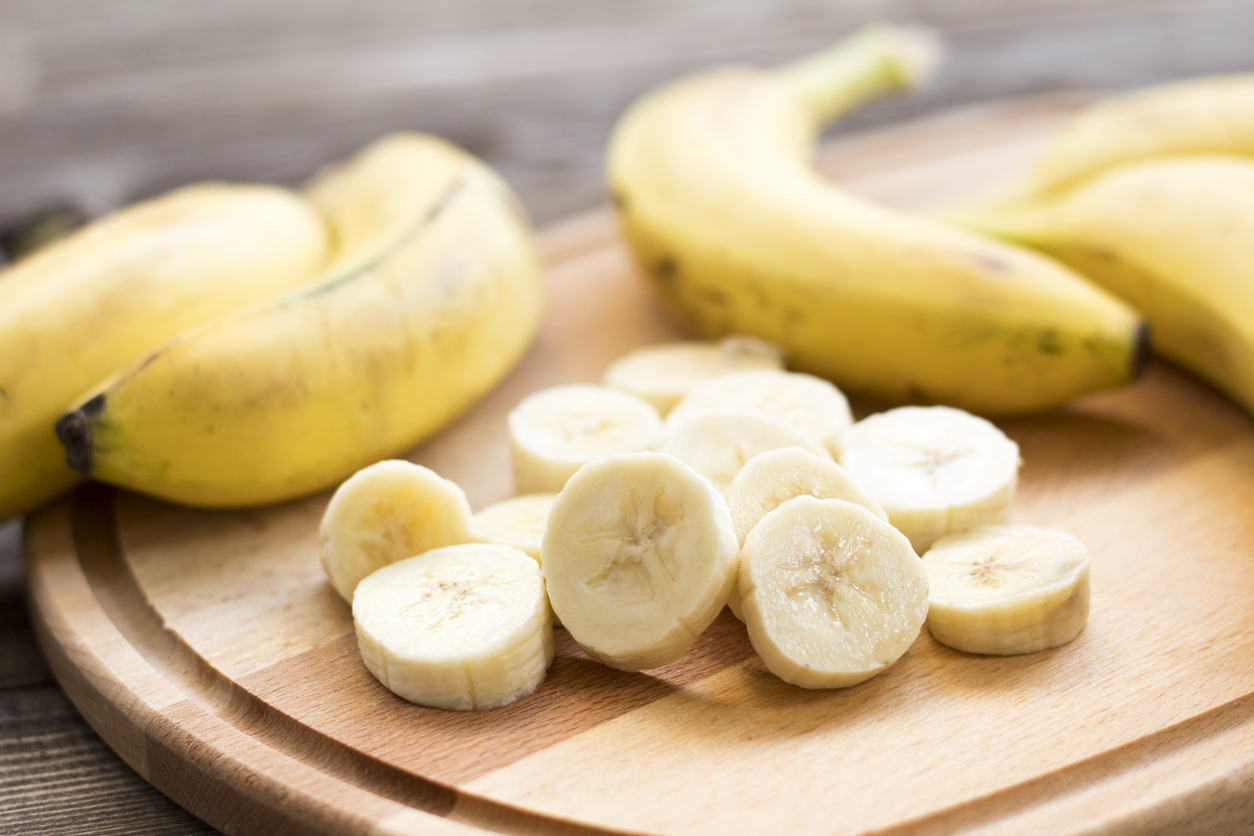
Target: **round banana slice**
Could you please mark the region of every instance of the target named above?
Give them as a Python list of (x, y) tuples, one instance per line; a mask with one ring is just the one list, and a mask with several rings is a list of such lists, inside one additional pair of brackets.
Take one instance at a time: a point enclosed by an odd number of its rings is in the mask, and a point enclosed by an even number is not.
[(647, 402), (631, 394), (605, 386), (577, 384), (548, 388), (526, 397), (509, 413), (508, 422), (516, 493), (521, 494), (559, 492), (569, 477), (586, 463), (609, 454), (637, 452), (652, 449), (661, 439), (661, 420), (656, 410)]
[(472, 536), (479, 542), (492, 543), (510, 546), (526, 553), (538, 562), (541, 558), (540, 546), (549, 511), (556, 497), (555, 493), (544, 493), (519, 496), (493, 504), (474, 514), (472, 524)]
[(829, 381), (810, 375), (773, 369), (763, 369), (727, 373), (695, 387), (668, 413), (667, 426), (699, 411), (714, 408), (742, 408), (759, 410), (781, 417), (830, 450), (834, 447), (836, 436), (852, 425), (853, 420), (847, 397)]
[(604, 384), (635, 394), (649, 402), (664, 416), (695, 386), (725, 373), (750, 369), (782, 369), (784, 364), (783, 350), (775, 344), (744, 335), (731, 335), (718, 342), (691, 341), (667, 343), (649, 346), (630, 352), (611, 364), (604, 376)]
[(831, 459), (827, 450), (801, 431), (781, 418), (757, 410), (722, 408), (698, 411), (669, 427), (668, 437), (659, 450), (683, 461), (711, 482), (718, 491), (725, 495), (732, 481), (748, 461), (766, 451), (786, 447), (800, 447), (817, 456)]
[(1089, 560), (1086, 548), (1075, 538), (1062, 532), (1034, 526), (987, 526), (940, 538), (922, 558), (930, 582), (928, 628), (938, 642), (968, 653), (999, 655), (1024, 654), (1062, 645), (1076, 637), (1084, 629), (1089, 609)]
[(853, 479), (882, 505), (891, 523), (905, 534), (918, 554), (922, 554), (938, 537), (977, 526), (1005, 522), (1009, 517), (1020, 461), (1018, 446), (988, 421), (958, 409), (936, 406), (932, 407), (904, 407), (869, 416), (840, 435), (838, 460)]
[(407, 700), (430, 707), (463, 710), (503, 706), (533, 692), (541, 684), (554, 657), (554, 638), (541, 574), (535, 561), (517, 549), (491, 544), (465, 544), (436, 549), (382, 568), (361, 582), (352, 606), (359, 648), (365, 665), (385, 687)]
[(882, 672), (905, 653), (920, 631), (928, 611), (928, 580), (921, 563), (902, 534), (864, 508), (841, 500), (801, 496), (788, 501), (764, 517), (748, 535), (741, 555), (739, 582), (744, 618), (751, 643), (769, 669), (785, 681), (807, 688), (833, 688), (854, 685)]
[(722, 609), (735, 575), (738, 547), (727, 505), (704, 478), (672, 456), (647, 452), (605, 457), (585, 466), (571, 478), (552, 507), (542, 543), (542, 567), (552, 608), (570, 634), (589, 656), (619, 670), (641, 670), (658, 667), (678, 659)]
[(469, 541), (472, 516), (466, 496), (459, 486), (424, 467), (402, 460), (388, 460), (363, 468), (347, 480), (336, 490), (323, 516), (320, 529), (321, 561), (332, 585), (342, 597), (352, 603), (357, 583), (381, 567), (435, 548)]
[[(734, 478), (726, 493), (727, 502), (741, 545), (756, 524), (767, 514), (787, 501), (806, 494), (821, 499), (839, 499), (859, 504), (887, 523), (887, 515), (876, 501), (859, 488), (838, 464), (826, 457), (817, 456), (801, 448), (787, 447), (761, 453), (749, 461)], [(734, 585), (727, 604), (734, 615), (744, 621), (738, 587)]]

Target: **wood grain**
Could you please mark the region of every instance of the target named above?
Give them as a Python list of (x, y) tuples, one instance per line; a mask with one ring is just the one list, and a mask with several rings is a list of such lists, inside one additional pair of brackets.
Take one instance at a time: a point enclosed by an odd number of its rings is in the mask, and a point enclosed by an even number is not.
[[(632, 675), (588, 661), (563, 634), (550, 676), (534, 695), (502, 710), (465, 714), (415, 707), (382, 689), (356, 657), (350, 614), (320, 574), (315, 532), (327, 495), (260, 510), (205, 513), (95, 486), (28, 522), (31, 591), (41, 640), (56, 676), (93, 726), (139, 773), (215, 826), (234, 832), (787, 833), (803, 834), (1092, 833), (1246, 832), (1254, 828), (1254, 567), (1247, 554), (1254, 530), (1254, 424), (1223, 398), (1176, 369), (1156, 363), (1137, 384), (1080, 400), (1064, 411), (1002, 423), (1026, 460), (1014, 519), (1071, 531), (1093, 554), (1093, 605), (1087, 630), (1065, 647), (1024, 657), (984, 658), (951, 651), (923, 635), (893, 669), (859, 686), (839, 691), (805, 691), (776, 680), (753, 653), (741, 624), (724, 614), (679, 663)], [(543, 239), (551, 304), (540, 338), (515, 372), (471, 413), (412, 457), (464, 485), (475, 509), (510, 494), (504, 415), (525, 393), (556, 382), (596, 380), (608, 361), (628, 348), (674, 335), (601, 214), (553, 228)], [(1065, 100), (1049, 99), (951, 113), (833, 146), (823, 167), (863, 194), (911, 206), (989, 181), (1030, 152), (1069, 109)]]

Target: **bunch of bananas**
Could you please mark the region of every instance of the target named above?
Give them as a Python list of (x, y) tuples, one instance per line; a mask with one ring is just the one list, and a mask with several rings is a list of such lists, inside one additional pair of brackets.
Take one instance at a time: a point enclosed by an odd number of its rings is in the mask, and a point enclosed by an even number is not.
[(198, 185), (128, 208), (24, 259), (0, 277), (0, 518), (32, 509), (86, 475), (172, 500), (201, 506), (236, 506), (285, 500), (333, 484), (364, 465), (411, 447), (461, 414), (512, 368), (537, 331), (543, 305), (539, 266), (528, 219), (507, 187), (486, 166), (450, 144), (426, 135), (402, 134), (380, 139), (348, 162), (316, 176), (300, 195), (267, 186)]

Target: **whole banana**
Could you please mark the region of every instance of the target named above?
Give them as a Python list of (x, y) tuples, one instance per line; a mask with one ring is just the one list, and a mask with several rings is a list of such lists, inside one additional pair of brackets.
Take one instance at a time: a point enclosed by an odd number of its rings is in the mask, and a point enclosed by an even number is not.
[(744, 332), (783, 344), (792, 368), (824, 376), (851, 392), (890, 402), (941, 402), (988, 414), (1018, 413), (1057, 406), (1082, 393), (1126, 382), (1139, 371), (1145, 351), (1144, 324), (1128, 306), (1070, 271), (1036, 254), (868, 203), (822, 180), (808, 160), (822, 123), (869, 99), (914, 84), (927, 65), (917, 35), (874, 28), (809, 59), (771, 71), (735, 68), (701, 74), (653, 92), (632, 106), (616, 127), (609, 150), (608, 177), (623, 231), (637, 259), (677, 319), (703, 337)]
[(1196, 79), (1144, 90), (1102, 102), (1082, 111), (1023, 176), (1000, 190), (945, 212), (948, 220), (1037, 249), (1071, 266), (1137, 307), (1152, 325), (1155, 351), (1204, 378), (1254, 414), (1254, 75)]
[(371, 462), (396, 454), (432, 434), (473, 404), (515, 364), (536, 333), (542, 309), (540, 271), (527, 219), (507, 188), (485, 165), (443, 141), (425, 135), (396, 135), (376, 142), (344, 166), (320, 176), (307, 189), (307, 198), (327, 215), (348, 246), (325, 278), (285, 297), (186, 332), (147, 357), (60, 420), (58, 430), (72, 465), (95, 478), (183, 503), (205, 506), (237, 506), (279, 501), (329, 486)]
[(54, 430), (55, 419), (85, 391), (185, 329), (283, 292), (312, 277), (331, 253), (326, 221), (297, 195), (269, 186), (206, 184), (187, 187), (118, 212), (19, 261), (0, 276), (0, 519), (35, 508), (82, 478), (68, 467)]

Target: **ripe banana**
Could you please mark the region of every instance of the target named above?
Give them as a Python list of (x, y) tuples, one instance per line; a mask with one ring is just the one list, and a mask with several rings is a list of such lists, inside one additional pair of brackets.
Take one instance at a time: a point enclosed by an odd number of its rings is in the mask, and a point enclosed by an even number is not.
[(988, 526), (941, 538), (922, 558), (929, 580), (928, 628), (934, 638), (942, 644), (970, 653), (1005, 655), (1030, 653), (1068, 643), (1084, 629), (1089, 609), (1089, 561), (1086, 549), (1076, 538), (1061, 532), (1032, 526)]
[(554, 637), (541, 574), (535, 561), (515, 549), (497, 545), (473, 544), (441, 548), (386, 566), (362, 581), (352, 604), (360, 653), (367, 668), (385, 687), (409, 701), (432, 707), (461, 710), (500, 707), (532, 692), (541, 684), (554, 657)]
[(855, 685), (883, 671), (903, 654), (918, 636), (928, 611), (928, 577), (903, 535), (861, 506), (839, 500), (801, 496), (786, 502), (764, 517), (748, 536), (741, 554), (739, 582), (744, 618), (751, 643), (770, 671), (786, 681), (807, 688), (831, 688)]
[(726, 374), (694, 387), (667, 416), (666, 426), (673, 426), (686, 417), (702, 410), (716, 408), (739, 408), (759, 410), (782, 418), (828, 449), (832, 449), (837, 436), (854, 422), (846, 396), (828, 381), (809, 375), (778, 370), (757, 370)]
[(648, 402), (626, 392), (603, 386), (575, 384), (544, 389), (525, 398), (511, 411), (507, 419), (511, 449), (515, 491), (521, 494), (560, 491), (571, 475), (588, 462), (607, 454), (640, 452), (651, 449), (661, 440), (661, 421), (657, 412)]
[(723, 408), (699, 411), (670, 428), (667, 438), (660, 451), (681, 460), (710, 482), (720, 494), (725, 496), (733, 480), (747, 462), (765, 451), (788, 447), (799, 447), (817, 456), (831, 458), (827, 450), (784, 419), (756, 410)]
[(471, 542), (472, 516), (467, 498), (459, 486), (424, 467), (402, 460), (377, 462), (359, 471), (337, 488), (323, 516), (320, 528), (321, 560), (332, 586), (348, 603), (354, 601), (354, 592), (361, 581), (382, 567), (436, 548)]
[(628, 353), (611, 364), (604, 376), (605, 384), (634, 394), (648, 401), (664, 416), (694, 387), (717, 376), (733, 371), (753, 369), (783, 369), (783, 351), (776, 345), (744, 335), (731, 335), (717, 342), (687, 341), (647, 346)]
[(540, 548), (549, 513), (557, 494), (542, 493), (517, 496), (491, 505), (473, 515), (471, 536), (476, 541), (510, 546), (526, 553), (538, 562), (542, 559)]
[(1145, 333), (1140, 319), (1127, 305), (1066, 269), (1031, 252), (870, 204), (822, 180), (808, 160), (821, 124), (871, 98), (913, 85), (927, 70), (919, 38), (892, 30), (870, 30), (822, 54), (771, 71), (737, 68), (705, 73), (655, 91), (634, 104), (616, 126), (608, 152), (608, 179), (623, 233), (644, 270), (676, 318), (706, 338), (739, 331), (779, 343), (786, 348), (790, 367), (831, 379), (844, 390), (891, 402), (943, 402), (986, 413), (1016, 413), (1055, 407), (1082, 393), (1126, 382), (1139, 371), (1145, 355)]
[(183, 330), (263, 300), (309, 280), (331, 255), (325, 221), (297, 196), (272, 186), (205, 184), (187, 187), (124, 209), (26, 257), (0, 274), (0, 441), (0, 519), (35, 508), (82, 478), (67, 466), (53, 427), (58, 416), (86, 391)]
[(955, 408), (939, 407), (902, 407), (867, 417), (840, 436), (839, 461), (853, 479), (882, 505), (892, 525), (904, 533), (918, 554), (923, 554), (939, 536), (978, 526), (1003, 522), (1008, 518), (1017, 482), (1020, 460), (1018, 446), (988, 421)]
[(1075, 186), (1082, 180), (1124, 164), (1166, 156), (1212, 154), (1254, 155), (1254, 74), (1197, 78), (1158, 86), (1111, 98), (1087, 108), (1071, 121), (1017, 185), (1006, 188), (1006, 194), (1041, 195)]
[(542, 567), (553, 611), (587, 655), (622, 670), (643, 670), (662, 666), (678, 659), (722, 610), (735, 577), (738, 545), (728, 507), (704, 478), (676, 459), (656, 452), (610, 455), (587, 464), (569, 480), (552, 507), (541, 545)]
[(278, 501), (324, 488), (367, 464), (409, 448), (447, 424), (475, 402), (513, 366), (536, 333), (543, 303), (540, 274), (529, 224), (507, 187), (485, 166), (453, 146), (427, 135), (396, 135), (371, 145), (346, 165), (316, 178), (306, 196), (327, 215), (345, 242), (344, 254), (322, 279), (294, 294), (179, 335), (60, 420), (58, 430), (71, 465), (95, 478), (189, 505), (236, 506)]
[(968, 206), (953, 215), (956, 220), (1031, 246), (1075, 268), (1139, 308), (1152, 325), (1155, 351), (1202, 377), (1254, 414), (1254, 285), (1249, 278), (1254, 259), (1254, 157), (1212, 155), (1156, 157), (1111, 168), (1050, 195)]

